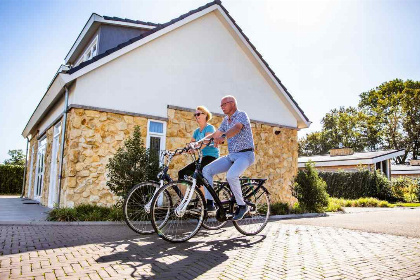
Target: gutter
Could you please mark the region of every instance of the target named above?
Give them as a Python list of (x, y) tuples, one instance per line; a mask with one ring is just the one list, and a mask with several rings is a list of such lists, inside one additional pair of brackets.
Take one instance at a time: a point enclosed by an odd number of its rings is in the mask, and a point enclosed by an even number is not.
[(25, 164), (23, 180), (22, 185), (22, 192), (20, 198), (23, 198), (25, 189), (26, 177), (27, 170), (28, 156), (28, 150), (29, 140), (27, 136), (26, 140), (27, 139), (26, 151), (25, 158)]
[(57, 207), (60, 208), (61, 189), (62, 187), (62, 171), (63, 165), (65, 137), (66, 131), (67, 114), (68, 108), (68, 98), (69, 94), (67, 86), (65, 86), (65, 101), (63, 115), (62, 129), (61, 142), (60, 144), (61, 148), (60, 156), (59, 177), (59, 181), (58, 198)]

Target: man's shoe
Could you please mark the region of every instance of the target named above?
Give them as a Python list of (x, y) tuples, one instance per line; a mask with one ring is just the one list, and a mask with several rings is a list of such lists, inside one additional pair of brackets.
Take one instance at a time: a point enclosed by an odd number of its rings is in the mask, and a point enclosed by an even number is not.
[(217, 210), (215, 206), (214, 205), (213, 200), (207, 200), (206, 209), (209, 212), (213, 212)]
[(249, 207), (246, 205), (239, 205), (239, 207), (238, 207), (234, 217), (233, 218), (234, 221), (237, 221), (242, 219), (249, 211)]

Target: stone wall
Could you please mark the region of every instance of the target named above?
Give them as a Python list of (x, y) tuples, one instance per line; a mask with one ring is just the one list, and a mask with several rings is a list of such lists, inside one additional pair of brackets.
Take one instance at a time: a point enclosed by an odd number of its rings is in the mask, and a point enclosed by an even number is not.
[[(34, 191), (35, 177), (36, 173), (37, 155), (38, 142), (36, 138), (37, 137), (33, 138), (32, 138), (29, 144), (28, 154), (29, 153), (26, 169), (27, 170), (26, 175), (25, 191), (24, 196), (33, 199)], [(31, 164), (32, 158), (33, 156), (33, 160), (32, 171), (31, 168)], [(29, 187), (31, 187), (31, 194), (29, 197)], [(32, 156), (32, 148), (34, 148), (34, 153)], [(32, 173), (32, 178), (30, 175), (30, 173)], [(31, 178), (31, 182), (29, 182), (30, 178)]]
[(72, 207), (79, 204), (86, 203), (109, 206), (113, 205), (117, 201), (117, 197), (111, 193), (109, 189), (106, 185), (106, 165), (111, 157), (116, 153), (117, 149), (123, 145), (124, 140), (128, 138), (133, 132), (136, 125), (141, 126), (141, 132), (144, 143), (146, 143), (147, 127), (147, 119), (143, 117), (136, 117), (106, 112), (72, 108), (68, 114), (65, 148), (63, 164), (63, 180), (61, 206)]
[[(297, 139), (297, 130), (268, 125), (257, 122), (251, 122), (256, 151), (255, 153), (256, 159), (255, 163), (242, 175), (244, 176), (258, 178), (268, 178), (266, 186), (271, 194), (272, 202), (280, 201), (285, 202), (292, 203), (296, 201), (292, 196), (290, 190), (293, 180), (297, 173), (298, 146)], [(167, 138), (166, 149), (174, 149), (179, 148), (190, 142), (193, 132), (198, 127), (192, 111), (169, 108), (168, 113)], [(186, 156), (179, 156), (172, 161), (170, 172), (172, 178), (177, 178), (177, 171), (192, 160)], [(222, 116), (214, 116), (209, 123), (218, 128), (223, 118)], [(222, 156), (227, 154), (227, 145), (223, 145), (220, 150)], [(225, 180), (225, 173), (216, 179)], [(275, 131), (280, 131), (280, 134), (276, 135)]]

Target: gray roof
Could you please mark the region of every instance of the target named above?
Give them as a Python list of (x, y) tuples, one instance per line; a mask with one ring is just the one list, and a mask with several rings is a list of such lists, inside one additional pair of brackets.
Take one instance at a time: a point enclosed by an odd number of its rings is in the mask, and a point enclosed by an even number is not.
[(343, 161), (366, 160), (378, 158), (380, 157), (393, 158), (401, 154), (405, 150), (382, 150), (384, 151), (365, 152), (355, 153), (351, 155), (341, 156), (320, 155), (305, 157), (299, 157), (298, 160), (299, 163), (305, 163), (309, 161), (318, 162), (324, 162)]

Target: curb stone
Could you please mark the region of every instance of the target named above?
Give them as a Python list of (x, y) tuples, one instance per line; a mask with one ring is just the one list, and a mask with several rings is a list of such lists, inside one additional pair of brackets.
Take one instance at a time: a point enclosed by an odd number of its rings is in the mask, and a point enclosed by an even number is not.
[[(85, 222), (81, 221), (77, 222), (67, 222), (45, 221), (0, 221), (0, 226), (8, 225), (25, 226), (35, 225), (40, 226), (108, 226), (123, 225), (127, 225), (124, 221), (117, 222), (109, 221), (105, 221), (91, 222), (93, 221)], [(325, 213), (306, 213), (304, 214), (300, 214), (278, 215), (274, 215), (270, 216), (269, 220), (277, 220), (290, 219), (303, 218), (320, 217), (324, 217), (328, 215)]]

